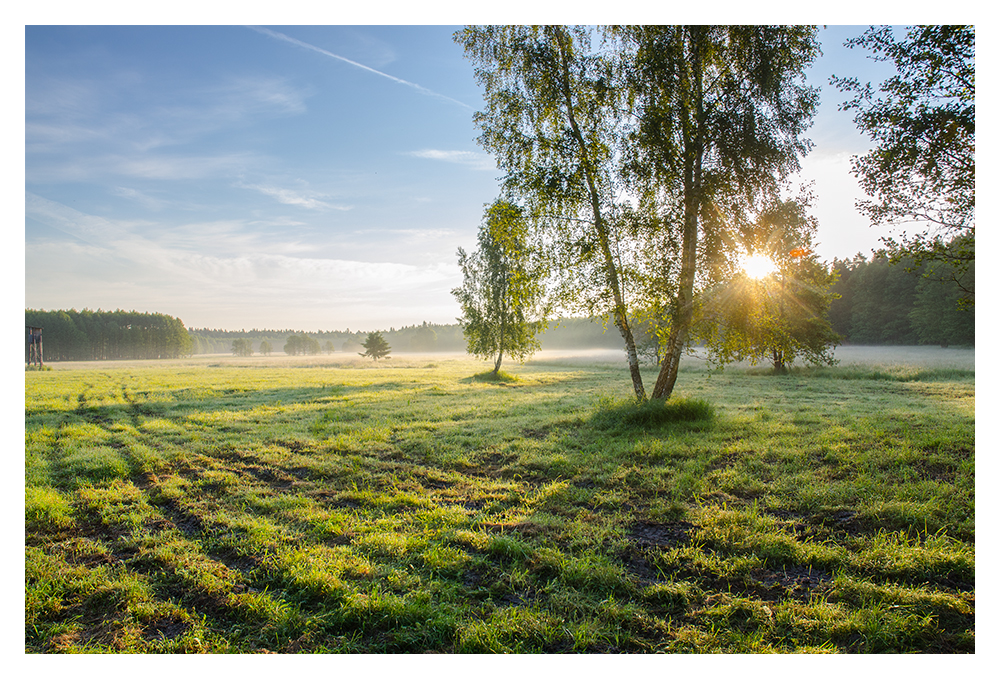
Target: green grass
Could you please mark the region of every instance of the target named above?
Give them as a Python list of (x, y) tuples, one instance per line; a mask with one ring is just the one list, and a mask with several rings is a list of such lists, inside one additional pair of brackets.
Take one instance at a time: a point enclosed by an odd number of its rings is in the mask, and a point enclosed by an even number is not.
[(235, 363), (111, 364), (25, 373), (25, 649), (29, 652), (379, 652), (892, 652), (970, 653), (975, 651), (975, 388), (973, 371), (912, 366), (805, 369), (778, 376), (739, 370), (682, 372), (673, 398), (665, 404), (634, 404), (625, 369), (554, 362), (521, 365), (499, 380), (485, 380), (477, 361), (439, 358), (432, 364), (394, 356), (393, 365), (293, 364), (273, 359)]

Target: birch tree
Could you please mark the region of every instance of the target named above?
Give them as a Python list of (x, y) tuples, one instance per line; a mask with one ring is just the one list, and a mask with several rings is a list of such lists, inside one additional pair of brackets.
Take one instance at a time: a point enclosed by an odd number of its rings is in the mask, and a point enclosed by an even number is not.
[(818, 89), (805, 85), (804, 70), (820, 52), (814, 26), (634, 26), (610, 31), (620, 41), (628, 98), (636, 122), (625, 148), (630, 185), (642, 204), (660, 217), (657, 228), (675, 233), (676, 253), (664, 253), (672, 268), (665, 264), (666, 347), (651, 398), (666, 400), (675, 386), (682, 354), (690, 335), (698, 279), (738, 252), (739, 230), (748, 228), (764, 203), (776, 199), (786, 177), (799, 169), (799, 160), (812, 144), (802, 136), (810, 123), (818, 101)]
[(635, 394), (638, 399), (646, 399), (629, 317), (629, 300), (621, 254), (623, 243), (620, 215), (623, 206), (616, 180), (616, 138), (620, 114), (613, 85), (613, 59), (592, 49), (590, 32), (584, 28), (559, 26), (485, 26), (465, 28), (454, 36), (476, 68), (474, 73), (484, 90), (485, 110), (474, 115), (481, 133), (479, 144), (494, 154), (504, 174), (503, 185), (507, 194), (523, 201), (560, 275), (559, 298), (566, 306), (610, 316), (622, 337)]

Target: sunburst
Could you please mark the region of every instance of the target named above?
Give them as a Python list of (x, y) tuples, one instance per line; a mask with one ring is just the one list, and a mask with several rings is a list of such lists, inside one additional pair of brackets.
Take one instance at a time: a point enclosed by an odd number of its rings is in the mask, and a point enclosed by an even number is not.
[(762, 279), (776, 272), (777, 266), (771, 258), (765, 255), (759, 254), (749, 254), (741, 260), (741, 268), (748, 277), (755, 279)]

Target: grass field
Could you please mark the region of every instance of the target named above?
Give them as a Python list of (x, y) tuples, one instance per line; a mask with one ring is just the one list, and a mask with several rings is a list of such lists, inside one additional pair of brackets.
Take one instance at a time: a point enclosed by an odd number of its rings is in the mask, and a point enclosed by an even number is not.
[(956, 364), (887, 357), (776, 377), (759, 370), (682, 371), (675, 397), (664, 409), (631, 406), (627, 370), (596, 360), (545, 353), (498, 382), (475, 377), (487, 364), (456, 356), (399, 356), (378, 365), (339, 355), (314, 359), (210, 357), (171, 362), (73, 364), (25, 374), (25, 650), (29, 652), (446, 652), (904, 652), (969, 653), (975, 650), (975, 372), (966, 352)]

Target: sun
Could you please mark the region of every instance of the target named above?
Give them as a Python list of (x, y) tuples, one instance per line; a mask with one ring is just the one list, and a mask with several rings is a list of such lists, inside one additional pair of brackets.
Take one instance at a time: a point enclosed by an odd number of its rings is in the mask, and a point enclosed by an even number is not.
[(773, 273), (777, 270), (777, 266), (773, 260), (765, 255), (757, 254), (745, 256), (741, 261), (741, 268), (748, 277), (755, 279), (761, 279)]

